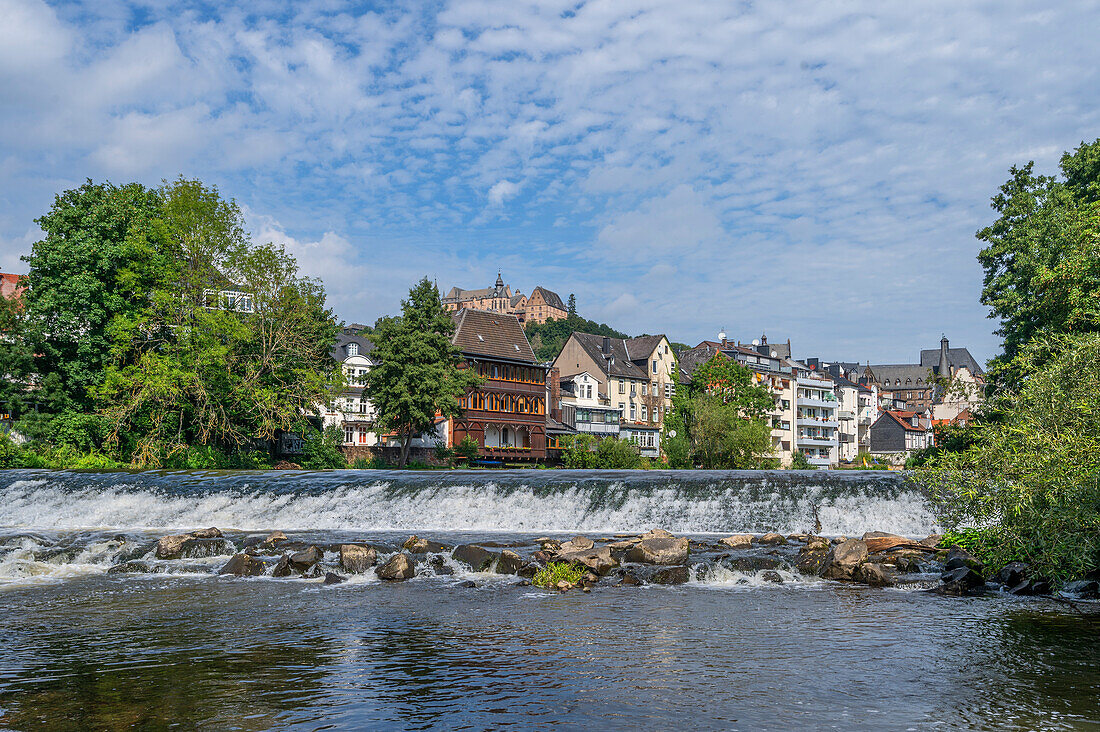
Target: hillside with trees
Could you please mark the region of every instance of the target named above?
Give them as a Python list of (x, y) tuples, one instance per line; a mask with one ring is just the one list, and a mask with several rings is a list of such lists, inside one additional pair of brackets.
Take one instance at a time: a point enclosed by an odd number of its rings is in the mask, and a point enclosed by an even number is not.
[(588, 333), (615, 338), (630, 338), (627, 334), (618, 331), (608, 325), (585, 319), (573, 312), (572, 299), (570, 295), (571, 313), (566, 319), (550, 320), (541, 324), (532, 322), (526, 325), (525, 331), (537, 358), (542, 361), (550, 361), (557, 357), (571, 334), (575, 332)]

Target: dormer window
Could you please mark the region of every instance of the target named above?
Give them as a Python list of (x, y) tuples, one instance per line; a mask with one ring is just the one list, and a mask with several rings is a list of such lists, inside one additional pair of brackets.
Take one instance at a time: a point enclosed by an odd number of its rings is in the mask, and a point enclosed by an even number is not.
[(479, 341), (484, 342), (484, 339), (482, 335), (481, 334), (477, 334), (477, 337)]
[(347, 349), (348, 356), (351, 357), (358, 356), (359, 352), (359, 348), (358, 344), (353, 342), (348, 344)]

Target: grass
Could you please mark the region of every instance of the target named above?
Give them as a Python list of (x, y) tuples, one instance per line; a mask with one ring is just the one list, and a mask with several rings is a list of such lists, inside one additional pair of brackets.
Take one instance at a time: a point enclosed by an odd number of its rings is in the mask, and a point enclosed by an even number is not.
[(550, 562), (536, 573), (532, 580), (533, 585), (552, 589), (562, 580), (575, 584), (583, 578), (588, 571), (585, 567), (573, 565), (565, 562)]

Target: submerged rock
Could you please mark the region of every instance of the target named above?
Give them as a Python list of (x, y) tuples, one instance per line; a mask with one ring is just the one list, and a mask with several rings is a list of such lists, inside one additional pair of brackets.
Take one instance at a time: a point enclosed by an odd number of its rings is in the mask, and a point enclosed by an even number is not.
[(850, 539), (833, 547), (828, 553), (824, 562), (821, 576), (826, 579), (834, 579), (847, 580), (852, 579), (855, 571), (859, 565), (867, 559), (868, 555), (867, 546), (862, 540)]
[(469, 580), (464, 581), (460, 582), (456, 585), (461, 588), (476, 588), (477, 586), (476, 582)]
[(869, 562), (865, 562), (859, 566), (853, 574), (853, 579), (868, 585), (878, 587), (889, 586), (893, 586), (895, 583), (893, 572), (887, 567), (881, 564)]
[(438, 576), (449, 576), (454, 574), (455, 572), (454, 568), (447, 564), (442, 556), (438, 555), (432, 555), (429, 560), (429, 563), (432, 568), (434, 574)]
[(689, 578), (689, 571), (687, 566), (682, 565), (662, 568), (656, 571), (648, 578), (649, 582), (654, 584), (669, 585), (682, 584), (688, 582)]
[(413, 534), (403, 543), (402, 548), (413, 553), (439, 553), (445, 551), (450, 548), (449, 545), (421, 538)]
[(415, 576), (415, 567), (409, 555), (404, 553), (398, 553), (393, 556), (385, 563), (375, 570), (378, 577), (384, 580), (404, 580)]
[(332, 572), (326, 572), (324, 580), (322, 583), (324, 585), (332, 585), (341, 583), (346, 582), (346, 578)]
[(524, 561), (520, 555), (513, 551), (505, 549), (501, 553), (496, 565), (495, 571), (499, 574), (518, 574), (524, 565)]
[(452, 556), (455, 560), (460, 561), (470, 566), (473, 571), (480, 572), (488, 570), (499, 555), (476, 545), (459, 545), (452, 551)]
[(222, 537), (222, 532), (216, 528), (213, 527), (185, 534), (165, 536), (158, 540), (155, 552), (155, 556), (160, 559), (173, 559), (180, 558), (183, 547), (191, 540), (202, 539), (213, 539)]
[(129, 561), (112, 566), (107, 571), (108, 574), (124, 573), (150, 573), (156, 571), (154, 567), (145, 562), (137, 561)]
[(775, 584), (783, 584), (784, 581), (779, 572), (772, 570), (768, 570), (761, 573), (761, 578), (763, 581)]
[(1093, 580), (1080, 580), (1067, 583), (1061, 589), (1061, 593), (1077, 599), (1096, 599), (1100, 598), (1100, 582)]
[(236, 548), (232, 541), (222, 538), (192, 538), (185, 541), (180, 548), (178, 556), (182, 558), (202, 558), (234, 554)]
[(348, 573), (357, 574), (362, 574), (375, 565), (377, 558), (377, 553), (374, 548), (353, 544), (341, 544), (339, 548), (339, 560), (341, 568)]
[(752, 534), (739, 534), (726, 537), (719, 540), (719, 543), (728, 547), (735, 549), (751, 549), (753, 538)]
[(759, 571), (776, 570), (786, 566), (783, 561), (774, 557), (756, 556), (744, 556), (740, 557), (735, 557), (725, 558), (719, 561), (719, 564), (729, 570), (745, 573), (754, 573)]
[(264, 574), (265, 566), (262, 560), (247, 554), (242, 553), (234, 555), (219, 571), (219, 574), (224, 575), (249, 576), (259, 576)]
[(296, 569), (303, 572), (309, 569), (318, 563), (323, 559), (323, 553), (317, 546), (309, 546), (308, 548), (294, 553), (289, 556), (289, 564)]

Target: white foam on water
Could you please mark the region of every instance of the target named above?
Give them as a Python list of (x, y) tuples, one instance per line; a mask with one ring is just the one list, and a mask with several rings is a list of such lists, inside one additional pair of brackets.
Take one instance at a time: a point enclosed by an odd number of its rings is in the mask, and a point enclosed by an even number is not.
[(673, 477), (656, 482), (644, 474), (636, 481), (612, 481), (601, 485), (599, 494), (589, 484), (563, 482), (550, 490), (527, 486), (521, 477), (502, 484), (491, 478), (482, 483), (406, 486), (397, 479), (334, 483), (331, 488), (271, 491), (259, 486), (218, 488), (214, 478), (208, 490), (176, 491), (170, 481), (145, 485), (140, 481), (106, 484), (89, 477), (85, 482), (71, 478), (63, 484), (46, 478), (19, 480), (0, 488), (0, 526), (47, 529), (118, 528), (162, 531), (209, 526), (249, 531), (306, 530), (525, 532), (625, 532), (660, 527), (676, 533), (802, 532), (814, 530), (815, 514), (825, 535), (856, 535), (872, 530), (922, 537), (938, 528), (925, 499), (916, 491), (855, 482), (831, 493), (811, 482), (801, 485), (757, 483), (749, 486), (732, 479), (684, 484)]
[[(814, 577), (809, 577), (788, 568), (781, 568), (773, 570), (760, 570), (748, 572), (734, 570), (718, 564), (707, 565), (698, 577), (695, 567), (690, 574), (688, 584), (693, 586), (720, 589), (745, 589), (778, 588), (789, 586), (807, 587), (820, 585), (822, 581)], [(778, 583), (774, 581), (774, 575), (778, 575), (782, 582)], [(765, 578), (772, 575), (772, 579)]]

